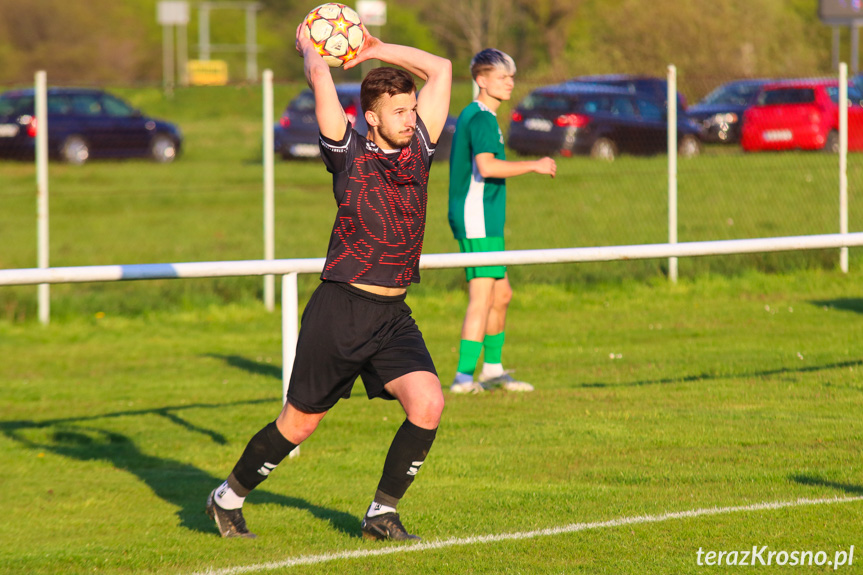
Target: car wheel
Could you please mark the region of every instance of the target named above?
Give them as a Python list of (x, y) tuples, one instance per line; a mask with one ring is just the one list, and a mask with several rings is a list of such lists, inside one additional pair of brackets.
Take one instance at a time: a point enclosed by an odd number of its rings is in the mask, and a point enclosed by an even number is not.
[(89, 148), (87, 142), (80, 136), (74, 135), (66, 138), (61, 148), (61, 157), (65, 162), (76, 165), (83, 165), (89, 158)]
[(591, 148), (590, 154), (592, 158), (610, 161), (614, 160), (618, 152), (616, 144), (610, 139), (602, 137), (596, 140)]
[(701, 145), (698, 139), (694, 135), (688, 134), (683, 136), (678, 146), (678, 156), (685, 158), (690, 158), (699, 155), (701, 150)]
[(158, 134), (152, 138), (150, 146), (150, 154), (153, 160), (159, 163), (167, 163), (171, 162), (176, 158), (177, 152), (177, 147), (175, 141), (170, 137), (164, 134)]
[(837, 130), (832, 130), (828, 133), (823, 150), (824, 152), (828, 153), (835, 154), (839, 152), (839, 136)]

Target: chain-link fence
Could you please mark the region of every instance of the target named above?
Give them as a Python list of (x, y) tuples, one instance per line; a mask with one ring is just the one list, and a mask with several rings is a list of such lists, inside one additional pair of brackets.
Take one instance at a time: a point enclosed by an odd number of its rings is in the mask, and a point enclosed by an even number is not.
[[(521, 206), (510, 212), (509, 226), (516, 229), (551, 229), (561, 246), (660, 243), (668, 241), (669, 175), (664, 111), (658, 116), (652, 107), (653, 123), (636, 112), (630, 120), (611, 119), (615, 99), (631, 88), (615, 76), (595, 79), (617, 85), (612, 88), (565, 89), (520, 84), (512, 100), (498, 115), (511, 147), (525, 151), (511, 154), (511, 159), (527, 159), (537, 154), (552, 153), (562, 145), (565, 157), (557, 160), (575, 171), (567, 184), (543, 183), (529, 193), (544, 194), (545, 209), (537, 210)], [(699, 132), (698, 153), (682, 148), (688, 132), (678, 131), (679, 157), (677, 164), (677, 237), (680, 242), (840, 233), (840, 157), (834, 148), (836, 106), (813, 112), (821, 100), (805, 107), (803, 120), (821, 128), (823, 139), (819, 150), (746, 151), (741, 144), (741, 124), (765, 85), (791, 79), (745, 80), (742, 85), (757, 85), (745, 103), (742, 98), (704, 98), (718, 88), (728, 88), (727, 81), (706, 77), (678, 79), (681, 93), (680, 119)], [(839, 262), (839, 250), (698, 258), (679, 262), (681, 274), (717, 273), (732, 274), (754, 269), (770, 272), (802, 268), (836, 268)], [(862, 109), (851, 85), (849, 114), (850, 148), (847, 165), (850, 212), (849, 231), (863, 230), (863, 219), (854, 202), (863, 169), (856, 133), (863, 137)], [(794, 106), (773, 107), (773, 124), (759, 132), (759, 137), (789, 139), (796, 119), (787, 117)], [(667, 272), (665, 261), (621, 263), (612, 275), (646, 276)], [(605, 130), (606, 139), (629, 138), (635, 142), (616, 144), (619, 152), (613, 161), (598, 159), (592, 129)], [(552, 124), (559, 118), (561, 123), (584, 124), (569, 132), (584, 131), (585, 143), (574, 145), (563, 136), (552, 144), (547, 136), (564, 130)], [(828, 98), (839, 90), (837, 78), (804, 82), (829, 88)], [(511, 202), (519, 206), (518, 191), (529, 184), (513, 178)], [(512, 234), (519, 247), (544, 247), (522, 236), (520, 232)], [(661, 136), (661, 142), (638, 141), (652, 129)], [(533, 137), (542, 142), (531, 151), (524, 139)], [(654, 85), (666, 82), (664, 77), (653, 78)], [(645, 99), (631, 98), (636, 107)], [(589, 265), (580, 272), (592, 276)], [(605, 265), (603, 275), (615, 266)], [(798, 145), (813, 147), (811, 140)], [(557, 274), (548, 268), (542, 274)]]
[[(54, 160), (51, 165), (52, 220), (51, 265), (85, 265), (262, 258), (261, 89), (257, 85), (187, 88), (166, 99), (157, 87), (131, 87), (108, 90), (154, 118), (165, 118), (179, 125), (183, 139), (178, 160), (166, 166), (143, 158), (121, 161), (89, 161), (81, 167)], [(716, 141), (700, 139), (698, 153), (678, 159), (678, 242), (839, 233), (839, 155), (821, 151), (744, 152), (738, 141)], [(669, 237), (667, 129), (647, 152), (621, 148), (613, 161), (591, 157), (590, 149), (556, 153), (558, 178), (524, 175), (508, 181), (507, 248), (520, 249), (666, 243)], [(332, 223), (330, 178), (317, 160), (276, 161), (276, 258), (322, 256)], [(0, 268), (36, 266), (34, 171), (31, 161), (1, 159), (0, 164), (0, 194), (5, 209), (0, 214)], [(681, 277), (710, 273), (737, 274), (751, 269), (770, 272), (805, 268), (836, 269), (839, 261), (839, 250), (680, 259)], [(514, 281), (578, 283), (610, 280), (660, 278), (667, 274), (667, 260), (644, 260), (575, 265), (517, 266), (511, 270)], [(457, 252), (446, 220), (447, 164), (439, 161), (432, 172), (425, 253)], [(863, 181), (863, 156), (853, 150), (847, 158), (851, 233), (863, 230), (863, 217), (854, 200)], [(512, 100), (502, 104), (497, 114), (505, 138), (511, 140), (513, 112), (539, 86), (518, 81)], [(680, 77), (678, 81), (689, 111), (724, 80)], [(215, 281), (209, 290), (217, 300), (248, 291), (257, 298), (261, 282), (245, 278), (236, 282)], [(457, 269), (424, 274), (423, 286), (461, 287), (464, 277)], [(277, 84), (274, 105), (277, 119), (289, 101), (305, 87), (301, 83)], [(451, 109), (455, 116), (471, 99), (470, 84), (456, 84)], [(161, 287), (159, 294), (167, 300), (185, 301), (189, 296), (187, 287)], [(581, 129), (578, 110), (559, 113), (566, 128)], [(15, 316), (20, 308), (19, 295), (6, 293), (4, 304)], [(510, 146), (507, 158), (520, 161), (537, 156), (519, 154)], [(858, 250), (851, 250), (851, 268), (862, 264)], [(0, 140), (8, 129), (12, 121), (0, 118)], [(31, 117), (16, 130), (29, 130)], [(76, 293), (99, 290), (77, 286)], [(126, 297), (120, 308), (135, 301)]]

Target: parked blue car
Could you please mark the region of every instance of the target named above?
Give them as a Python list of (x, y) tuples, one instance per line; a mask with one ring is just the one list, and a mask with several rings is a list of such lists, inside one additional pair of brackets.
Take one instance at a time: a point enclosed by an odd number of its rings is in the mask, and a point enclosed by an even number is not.
[[(668, 129), (665, 100), (645, 93), (634, 93), (627, 89), (593, 84), (564, 83), (534, 90), (512, 110), (507, 143), (516, 152), (527, 155), (589, 155), (597, 159), (614, 160), (620, 153), (648, 155), (667, 152)], [(683, 157), (690, 157), (701, 153), (697, 127), (684, 116), (679, 116), (677, 127), (679, 154)]]
[[(668, 83), (667, 78), (627, 74), (600, 74), (575, 77), (567, 80), (567, 84), (595, 84), (625, 89), (632, 93), (638, 93), (647, 94), (656, 99), (667, 101)], [(682, 93), (678, 91), (677, 96), (678, 114), (683, 114), (687, 107), (686, 99)]]
[(702, 140), (706, 142), (719, 143), (738, 143), (742, 134), (744, 114), (745, 110), (755, 103), (761, 88), (771, 81), (766, 79), (748, 79), (729, 82), (718, 87), (696, 104), (688, 108), (687, 113), (691, 119), (699, 125)]
[[(91, 159), (104, 158), (148, 157), (158, 162), (171, 162), (179, 155), (182, 144), (181, 130), (174, 124), (145, 116), (123, 100), (102, 90), (73, 88), (49, 88), (47, 94), (48, 130), (48, 148), (51, 156), (73, 164), (82, 164)], [(0, 95), (0, 158), (33, 158), (35, 149), (35, 136), (40, 126), (39, 118), (35, 116), (34, 89), (8, 91)]]

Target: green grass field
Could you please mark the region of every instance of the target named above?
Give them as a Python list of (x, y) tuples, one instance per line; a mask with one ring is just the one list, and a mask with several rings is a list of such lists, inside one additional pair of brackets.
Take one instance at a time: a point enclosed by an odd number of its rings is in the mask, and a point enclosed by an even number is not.
[[(686, 281), (677, 286), (635, 284), (578, 290), (551, 285), (523, 287), (513, 306), (505, 361), (539, 388), (530, 395), (492, 393), (475, 397), (449, 397), (437, 443), (400, 509), (409, 527), (429, 541), (511, 533), (668, 512), (863, 494), (860, 453), (863, 448), (861, 325), (860, 275), (807, 272), (793, 275)], [(281, 387), (279, 319), (252, 304), (206, 306), (189, 312), (160, 311), (140, 317), (86, 316), (41, 326), (0, 323), (0, 380), (4, 381), (0, 442), (5, 521), (0, 524), (0, 573), (182, 573), (261, 564), (312, 555), (381, 548), (359, 539), (359, 519), (375, 489), (388, 442), (403, 417), (397, 405), (358, 396), (338, 405), (294, 460), (286, 461), (248, 501), (246, 515), (259, 540), (222, 540), (202, 511), (207, 492), (227, 474), (250, 436), (278, 412)], [(863, 501), (686, 519), (487, 544), (476, 543), (391, 557), (366, 557), (275, 570), (281, 573), (711, 573), (695, 565), (697, 549), (730, 550), (766, 545), (775, 550), (838, 550), (859, 544)], [(455, 371), (458, 319), (466, 302), (462, 292), (411, 296), (410, 300), (443, 378)]]
[[(511, 268), (515, 292), (503, 361), (538, 388), (534, 393), (449, 396), (435, 448), (399, 509), (408, 527), (436, 546), (375, 545), (360, 538), (360, 518), (376, 487), (386, 448), (404, 415), (395, 403), (364, 400), (362, 388), (332, 411), (295, 459), (286, 461), (248, 501), (245, 514), (258, 540), (222, 540), (203, 512), (205, 496), (228, 473), (251, 435), (277, 415), (281, 394), (280, 317), (260, 304), (261, 279), (177, 280), (52, 286), (52, 323), (43, 327), (35, 321), (35, 287), (0, 287), (0, 489), (4, 520), (0, 524), (0, 573), (312, 573), (571, 574), (717, 573), (734, 569), (697, 565), (697, 551), (734, 551), (767, 545), (771, 551), (837, 552), (857, 548), (854, 564), (838, 571), (859, 571), (863, 501), (854, 500), (754, 510), (753, 505), (863, 496), (863, 427), (861, 254), (852, 249), (850, 275), (836, 271), (836, 251), (681, 260), (681, 282), (667, 283), (661, 261)], [(51, 165), (52, 266), (253, 259), (262, 257), (260, 127), (253, 107), (261, 99), (252, 87), (182, 92), (164, 101), (156, 90), (126, 91), (135, 105), (181, 123), (187, 138), (186, 154), (172, 166), (139, 161), (93, 163), (80, 168)], [(818, 154), (754, 155), (711, 149), (705, 156), (681, 164), (681, 241), (836, 232), (835, 158)], [(581, 158), (561, 159), (556, 180), (512, 179), (508, 247), (515, 249), (665, 242), (665, 163), (661, 156), (600, 164)], [(322, 257), (334, 209), (327, 176), (318, 162), (280, 162), (277, 167), (277, 257)], [(427, 271), (408, 298), (445, 383), (452, 376), (466, 295), (460, 270)], [(35, 174), (30, 164), (3, 161), (0, 165), (0, 268), (35, 267)], [(432, 175), (426, 253), (454, 251), (445, 218), (446, 170), (438, 165)], [(714, 508), (722, 512), (638, 523), (629, 519)], [(833, 567), (772, 567), (770, 572), (832, 572)], [(556, 535), (539, 531), (594, 522), (599, 525)], [(851, 186), (860, 180), (860, 158), (851, 156)], [(302, 277), (301, 306), (317, 280)], [(277, 92), (283, 103), (300, 86), (282, 85)], [(852, 201), (852, 232), (863, 228)]]

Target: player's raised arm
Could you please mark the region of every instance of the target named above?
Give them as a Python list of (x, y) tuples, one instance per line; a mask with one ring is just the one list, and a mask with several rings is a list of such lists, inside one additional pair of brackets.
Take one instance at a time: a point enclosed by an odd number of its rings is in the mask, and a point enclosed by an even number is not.
[(344, 137), (347, 125), (347, 118), (339, 100), (329, 67), (317, 51), (311, 40), (302, 33), (302, 23), (297, 30), (296, 47), (304, 59), (304, 70), (307, 81), (314, 94), (315, 100), (315, 112), (321, 134), (327, 138), (338, 141)]
[(452, 80), (452, 66), (449, 60), (412, 47), (385, 43), (374, 37), (364, 30), (365, 36), (364, 43), (356, 58), (345, 64), (345, 70), (353, 67), (366, 60), (375, 59), (401, 67), (425, 81), (418, 98), (418, 113), (425, 124), (432, 142), (436, 142), (444, 128), (449, 109)]

